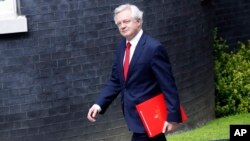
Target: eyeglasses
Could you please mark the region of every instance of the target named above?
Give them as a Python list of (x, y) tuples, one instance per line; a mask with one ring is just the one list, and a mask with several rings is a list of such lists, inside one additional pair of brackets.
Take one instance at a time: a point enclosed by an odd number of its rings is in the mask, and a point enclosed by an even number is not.
[(130, 23), (132, 20), (130, 19), (125, 19), (127, 20), (120, 21), (115, 24), (119, 27), (121, 27), (122, 24), (126, 24), (125, 25)]

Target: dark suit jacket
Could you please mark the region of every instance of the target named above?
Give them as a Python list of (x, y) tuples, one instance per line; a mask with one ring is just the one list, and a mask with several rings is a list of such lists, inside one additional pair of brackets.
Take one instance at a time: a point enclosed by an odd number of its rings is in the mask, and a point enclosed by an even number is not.
[(163, 92), (167, 101), (168, 113), (168, 117), (167, 121), (172, 122), (180, 122), (181, 120), (179, 105), (179, 99), (177, 90), (172, 73), (170, 63), (165, 49), (160, 42), (154, 39), (145, 33), (143, 33), (137, 45), (133, 56), (131, 60), (127, 76), (127, 81), (124, 80), (123, 71), (123, 61), (125, 50), (126, 40), (124, 39), (122, 40), (117, 49), (116, 57), (113, 64), (111, 77), (105, 88), (101, 92), (96, 102), (100, 106), (102, 110), (99, 114), (103, 114), (111, 103), (117, 96), (121, 92), (121, 100), (123, 113), (129, 129), (134, 132), (139, 133), (146, 133), (142, 123), (136, 110), (135, 105), (150, 98), (154, 96), (159, 92)]

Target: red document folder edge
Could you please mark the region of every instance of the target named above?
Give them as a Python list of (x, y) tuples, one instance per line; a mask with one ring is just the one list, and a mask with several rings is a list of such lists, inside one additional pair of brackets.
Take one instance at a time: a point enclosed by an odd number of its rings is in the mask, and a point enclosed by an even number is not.
[[(147, 133), (149, 137), (153, 137), (161, 133), (165, 122), (167, 118), (168, 113), (167, 112), (167, 108), (165, 100), (163, 93), (161, 93), (156, 96), (137, 105), (136, 104), (136, 108), (142, 121)], [(183, 107), (182, 104), (180, 107), (182, 119), (182, 123), (183, 122), (187, 121), (187, 117)]]

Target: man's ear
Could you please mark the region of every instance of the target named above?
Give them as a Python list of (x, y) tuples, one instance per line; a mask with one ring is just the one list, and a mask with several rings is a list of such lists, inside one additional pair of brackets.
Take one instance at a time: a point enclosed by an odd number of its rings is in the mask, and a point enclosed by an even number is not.
[(138, 19), (135, 21), (139, 24), (137, 25), (141, 27), (142, 25), (142, 20)]

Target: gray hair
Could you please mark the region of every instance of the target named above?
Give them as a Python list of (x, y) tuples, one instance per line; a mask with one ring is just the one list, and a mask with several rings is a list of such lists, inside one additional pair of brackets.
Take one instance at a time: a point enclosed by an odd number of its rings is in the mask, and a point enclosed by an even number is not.
[(117, 23), (116, 20), (116, 15), (121, 12), (127, 9), (130, 9), (132, 14), (132, 18), (135, 19), (137, 19), (141, 21), (142, 24), (143, 20), (143, 11), (140, 10), (137, 6), (130, 4), (126, 4), (122, 5), (118, 6), (120, 7), (115, 8), (114, 13), (114, 19), (115, 23)]

